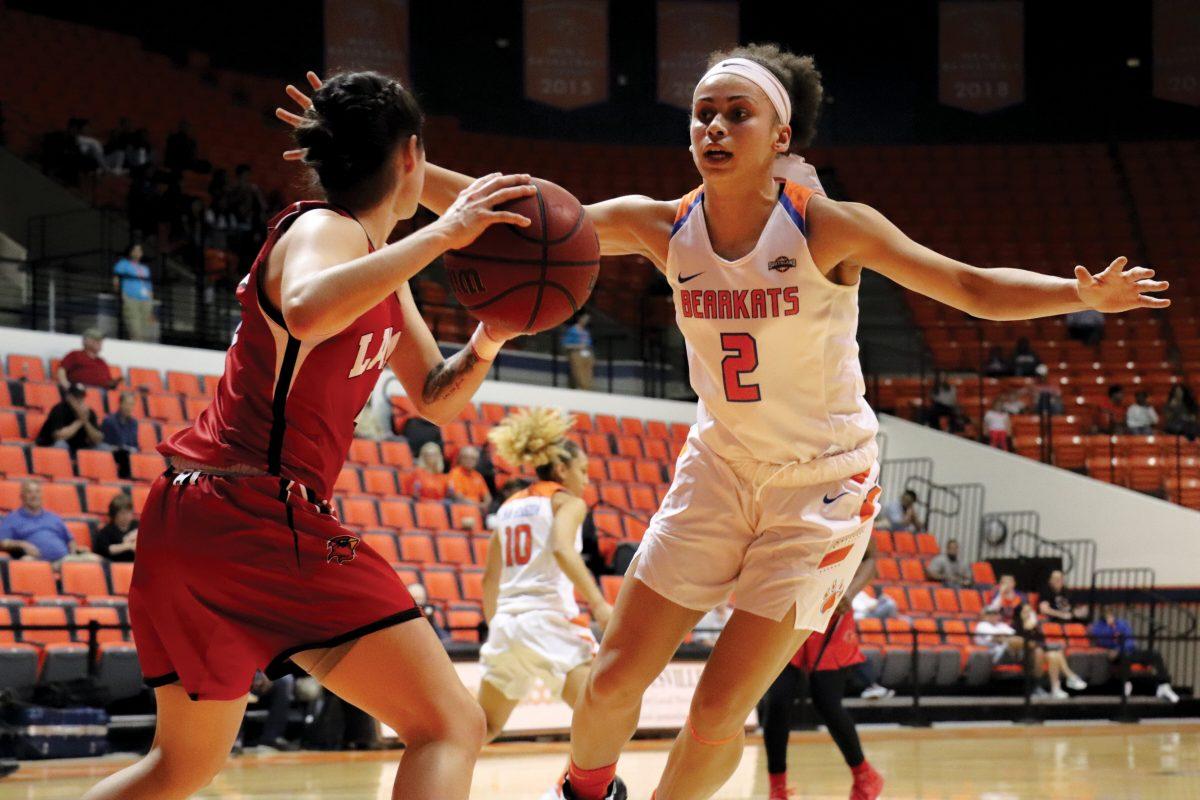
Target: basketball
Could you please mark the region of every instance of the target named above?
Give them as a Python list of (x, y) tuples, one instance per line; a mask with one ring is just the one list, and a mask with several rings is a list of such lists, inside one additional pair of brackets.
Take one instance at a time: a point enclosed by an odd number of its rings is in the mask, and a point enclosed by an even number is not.
[(444, 264), (453, 291), (460, 304), (477, 319), (506, 330), (533, 333), (559, 326), (581, 309), (590, 296), (598, 277), (600, 249), (596, 233), (580, 202), (570, 192), (551, 182), (534, 178), (537, 193), (495, 207), (522, 214), (532, 221), (527, 229), (503, 223), (491, 226), (467, 248), (445, 253)]

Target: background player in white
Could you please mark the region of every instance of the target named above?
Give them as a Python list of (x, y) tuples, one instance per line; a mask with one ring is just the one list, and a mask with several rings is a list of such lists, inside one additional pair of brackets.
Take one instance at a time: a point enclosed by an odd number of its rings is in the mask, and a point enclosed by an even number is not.
[[(642, 695), (704, 612), (736, 589), (738, 606), (709, 659), (657, 790), (661, 800), (710, 797), (726, 781), (742, 756), (744, 724), (750, 710), (812, 629), (822, 630), (861, 557), (875, 512), (875, 418), (866, 405), (855, 340), (860, 270), (871, 269), (906, 287), (984, 320), (1016, 320), (1061, 315), (1090, 308), (1107, 313), (1168, 306), (1170, 301), (1145, 294), (1169, 288), (1145, 267), (1126, 269), (1123, 256), (1096, 274), (1076, 265), (1073, 280), (1012, 268), (983, 269), (946, 257), (913, 241), (875, 209), (860, 203), (831, 201), (798, 182), (779, 184), (775, 173), (794, 174), (787, 155), (812, 141), (823, 89), (813, 61), (769, 45), (752, 45), (716, 54), (696, 88), (690, 122), (690, 148), (704, 186), (678, 202), (628, 195), (588, 206), (605, 255), (641, 254), (671, 281), (700, 409), (670, 492), (647, 532), (642, 551), (626, 579), (573, 721), (569, 778), (562, 795), (590, 800), (612, 796), (617, 757), (636, 729)], [(437, 214), (447, 209), (471, 178), (430, 164), (421, 203)], [(749, 292), (770, 292), (754, 306)]]
[(556, 410), (537, 408), (510, 415), (488, 434), (498, 456), (513, 466), (531, 466), (540, 480), (506, 500), (496, 513), (483, 582), (483, 605), (490, 632), (480, 654), (484, 672), (478, 698), (486, 714), (488, 740), (496, 738), (519, 701), (529, 694), (537, 678), (573, 708), (584, 684), (598, 645), (575, 600), (575, 589), (588, 603), (592, 614), (603, 630), (612, 612), (580, 555), (581, 527), (588, 510), (581, 496), (588, 483), (588, 456), (566, 436), (574, 421)]

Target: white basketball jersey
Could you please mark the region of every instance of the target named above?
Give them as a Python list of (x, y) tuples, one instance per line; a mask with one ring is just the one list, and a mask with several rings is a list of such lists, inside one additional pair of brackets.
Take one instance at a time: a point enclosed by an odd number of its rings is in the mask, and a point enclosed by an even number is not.
[(805, 210), (814, 190), (787, 180), (781, 184), (778, 200), (753, 250), (735, 261), (727, 261), (713, 252), (706, 224), (702, 186), (681, 199), (668, 250), (667, 277), (674, 291), (677, 322), (686, 340), (691, 385), (699, 398), (698, 419), (692, 433), (727, 461), (797, 464), (796, 483), (815, 483), (839, 478), (869, 469), (876, 459), (877, 419), (864, 398), (865, 386), (857, 354), (858, 286), (835, 285), (818, 270), (807, 248)]
[[(501, 576), (497, 612), (514, 614), (538, 610), (551, 610), (560, 612), (569, 619), (574, 619), (580, 612), (574, 597), (574, 587), (553, 556), (553, 518), (552, 497), (564, 487), (554, 482), (539, 482), (509, 498), (496, 513), (494, 524), (498, 534), (503, 566)], [(580, 551), (582, 543), (582, 530), (576, 532), (575, 549)]]

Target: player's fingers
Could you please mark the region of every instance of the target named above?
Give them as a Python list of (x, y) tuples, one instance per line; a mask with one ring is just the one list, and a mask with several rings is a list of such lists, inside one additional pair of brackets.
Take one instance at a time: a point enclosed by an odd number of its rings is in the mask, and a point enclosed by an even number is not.
[(492, 224), (513, 224), (522, 227), (527, 227), (532, 224), (530, 219), (522, 215), (513, 212), (501, 211), (490, 211), (486, 213), (486, 219)]
[(1170, 299), (1150, 297), (1145, 295), (1140, 295), (1138, 299), (1140, 307), (1151, 308), (1165, 308), (1171, 305)]
[(486, 196), (486, 192), (481, 189), (490, 181), (502, 173), (494, 172), (477, 178), (463, 190), (462, 194), (471, 199), (477, 199), (482, 196)]
[(1155, 275), (1155, 271), (1153, 269), (1142, 267), (1136, 267), (1123, 273), (1123, 276), (1134, 281), (1138, 281), (1151, 278)]
[(324, 83), (314, 71), (310, 70), (306, 72), (306, 77), (311, 87), (315, 90), (320, 89)]
[(537, 190), (531, 185), (528, 184), (519, 186), (512, 186), (495, 191), (484, 198), (482, 202), (490, 208), (494, 208), (497, 205), (522, 197), (534, 194)]
[(291, 161), (302, 161), (307, 154), (307, 148), (300, 148), (296, 149), (291, 149), (283, 152), (283, 159)]
[(309, 97), (293, 85), (289, 84), (284, 88), (286, 93), (297, 105), (306, 110), (312, 107), (312, 102)]
[(303, 117), (280, 107), (275, 108), (275, 115), (282, 121), (294, 127), (298, 127), (304, 122)]
[(1142, 280), (1137, 282), (1136, 287), (1139, 292), (1157, 292), (1164, 291), (1169, 288), (1169, 281), (1158, 281)]
[(1090, 286), (1095, 282), (1090, 272), (1083, 265), (1077, 265), (1074, 269), (1074, 274), (1082, 286)]
[(499, 173), (495, 173), (487, 178), (489, 179), (479, 188), (477, 195), (485, 197), (503, 188), (520, 185), (529, 185), (530, 177), (526, 174), (507, 175)]
[(1119, 273), (1129, 261), (1124, 255), (1113, 260), (1104, 271), (1101, 275), (1108, 275), (1115, 272)]

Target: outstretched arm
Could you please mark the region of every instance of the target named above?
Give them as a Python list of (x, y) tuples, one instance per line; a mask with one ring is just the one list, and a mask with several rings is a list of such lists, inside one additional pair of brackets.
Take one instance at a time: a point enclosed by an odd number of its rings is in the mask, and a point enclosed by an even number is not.
[(575, 546), (577, 533), (587, 514), (587, 504), (580, 498), (560, 492), (553, 497), (554, 518), (552, 531), (553, 553), (556, 562), (582, 597), (588, 602), (593, 617), (602, 628), (606, 627), (611, 616), (611, 609)]
[(877, 272), (908, 288), (984, 320), (1014, 320), (1053, 316), (1091, 308), (1111, 314), (1139, 308), (1166, 308), (1171, 301), (1144, 294), (1168, 289), (1168, 282), (1151, 280), (1155, 271), (1140, 267), (1122, 271), (1128, 261), (1123, 257), (1115, 259), (1105, 270), (1094, 275), (1082, 266), (1075, 266), (1075, 279), (1059, 278), (1017, 268), (984, 269), (951, 259), (913, 241), (875, 209), (859, 203), (837, 202), (815, 196), (809, 201), (810, 245), (816, 265), (825, 272), (841, 263), (857, 264)]

